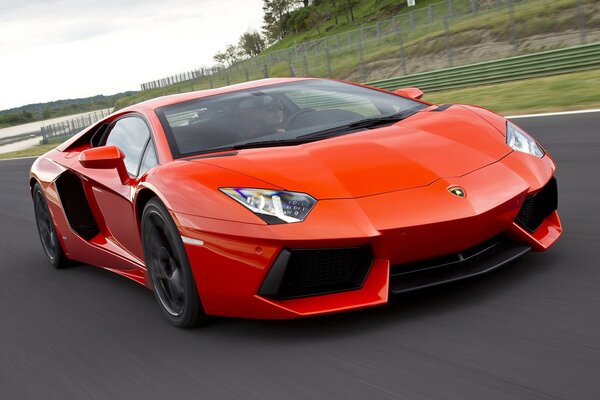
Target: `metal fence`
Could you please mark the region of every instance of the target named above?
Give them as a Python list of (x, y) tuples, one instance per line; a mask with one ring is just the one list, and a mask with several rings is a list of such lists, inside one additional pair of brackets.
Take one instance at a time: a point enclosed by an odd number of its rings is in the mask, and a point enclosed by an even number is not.
[[(192, 90), (273, 76), (323, 76), (364, 81), (404, 75), (549, 49), (588, 43), (599, 39), (595, 32), (600, 28), (600, 3), (596, 0), (446, 0), (420, 9), (416, 9), (370, 26), (304, 43), (256, 57), (238, 61), (226, 69), (222, 66), (203, 68), (142, 84), (142, 90), (161, 88), (190, 81)], [(396, 65), (389, 66), (377, 60), (387, 60)]]
[(44, 144), (61, 141), (76, 134), (96, 122), (109, 115), (112, 111), (112, 109), (105, 109), (90, 113), (86, 115), (82, 115), (72, 119), (48, 125), (41, 128), (42, 142)]

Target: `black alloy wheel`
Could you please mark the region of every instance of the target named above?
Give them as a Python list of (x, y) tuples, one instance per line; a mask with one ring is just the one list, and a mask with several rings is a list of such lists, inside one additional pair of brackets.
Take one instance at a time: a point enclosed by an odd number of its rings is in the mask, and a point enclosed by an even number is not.
[(183, 242), (173, 221), (163, 204), (156, 198), (149, 201), (145, 206), (142, 217), (142, 237), (145, 262), (159, 306), (170, 322), (179, 327), (186, 328), (193, 327), (202, 321), (205, 317)]
[(65, 266), (66, 258), (60, 243), (56, 229), (51, 215), (48, 206), (44, 193), (39, 183), (35, 183), (32, 193), (33, 197), (35, 216), (39, 235), (44, 252), (49, 263), (55, 268), (60, 268)]

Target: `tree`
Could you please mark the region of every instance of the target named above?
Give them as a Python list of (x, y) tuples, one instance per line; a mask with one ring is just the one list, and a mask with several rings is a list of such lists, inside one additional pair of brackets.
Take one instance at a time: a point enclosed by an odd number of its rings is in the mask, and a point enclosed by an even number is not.
[(337, 0), (330, 0), (330, 3), (332, 7), (335, 20), (335, 25), (338, 25), (339, 22), (338, 17), (338, 13)]
[(324, 17), (316, 6), (315, 7), (314, 5), (310, 7), (310, 18), (311, 24), (317, 28), (319, 36), (321, 35), (321, 31), (320, 26), (323, 22), (325, 18)]
[(290, 26), (289, 22), (291, 10), (296, 6), (296, 0), (263, 0), (263, 8), (264, 14), (263, 21), (264, 23), (263, 28), (266, 38), (273, 42), (280, 40), (289, 32)]
[(217, 52), (213, 57), (214, 61), (218, 63), (219, 64), (225, 64), (227, 60), (227, 54), (224, 52)]
[(226, 60), (227, 62), (230, 67), (233, 63), (234, 63), (240, 60), (242, 53), (240, 49), (237, 45), (229, 45), (225, 47)]
[(220, 64), (225, 64), (228, 66), (230, 66), (241, 58), (241, 52), (239, 47), (235, 45), (228, 45), (223, 52), (218, 52), (212, 57), (216, 62)]
[(354, 12), (354, 8), (359, 4), (359, 0), (347, 0), (345, 1), (346, 11), (350, 13), (352, 22), (356, 21), (355, 20)]
[(249, 30), (240, 36), (240, 37), (238, 46), (243, 53), (249, 57), (252, 57), (260, 54), (265, 48), (265, 40), (258, 31), (254, 30)]
[(304, 31), (308, 28), (310, 21), (311, 15), (310, 8), (303, 7), (293, 11), (290, 16), (290, 25), (292, 29), (296, 32)]

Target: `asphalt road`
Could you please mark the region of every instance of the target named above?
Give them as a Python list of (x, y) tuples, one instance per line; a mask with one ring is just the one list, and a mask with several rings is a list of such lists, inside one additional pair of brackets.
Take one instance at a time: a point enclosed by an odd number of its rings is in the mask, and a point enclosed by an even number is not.
[(558, 243), (547, 253), (533, 253), (486, 276), (394, 298), (389, 306), (338, 315), (291, 321), (261, 321), (218, 318), (201, 328), (187, 331), (176, 329), (165, 322), (150, 291), (116, 275), (83, 265), (55, 272), (46, 265), (35, 228), (26, 175), (32, 160), (0, 161), (0, 399), (461, 399), (599, 399), (600, 391), (600, 113), (522, 119), (517, 122), (541, 140), (557, 162), (560, 197), (559, 211), (566, 231)]

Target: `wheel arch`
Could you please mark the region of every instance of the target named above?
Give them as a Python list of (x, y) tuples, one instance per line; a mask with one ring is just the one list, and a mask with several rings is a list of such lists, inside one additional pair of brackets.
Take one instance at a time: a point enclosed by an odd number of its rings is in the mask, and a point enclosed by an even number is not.
[(141, 221), (144, 209), (147, 203), (154, 198), (159, 199), (162, 203), (162, 200), (155, 191), (147, 187), (143, 187), (138, 191), (135, 202), (134, 206), (136, 218), (138, 225), (138, 229), (141, 233), (141, 227), (142, 221)]
[(29, 182), (30, 192), (33, 196), (33, 190), (35, 185), (39, 183), (37, 179), (34, 177), (30, 177)]

